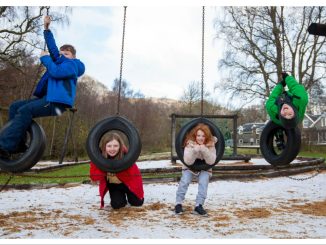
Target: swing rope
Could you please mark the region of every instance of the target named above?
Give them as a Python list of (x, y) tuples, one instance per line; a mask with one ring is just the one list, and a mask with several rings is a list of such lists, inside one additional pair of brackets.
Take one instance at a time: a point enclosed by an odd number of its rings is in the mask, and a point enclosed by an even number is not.
[[(40, 63), (37, 68), (36, 74), (36, 78), (37, 78), (41, 71), (42, 65), (42, 63)], [(33, 94), (33, 92), (37, 83), (34, 83), (30, 92), (29, 98), (31, 98)], [(46, 14), (48, 17), (49, 13), (50, 6), (47, 6), (45, 8), (46, 10)], [(43, 47), (43, 51), (46, 51), (46, 42), (45, 42)]]
[(202, 9), (202, 55), (201, 59), (202, 57), (201, 81), (201, 116), (203, 116), (203, 107), (204, 97), (203, 99), (204, 93), (204, 44), (205, 24), (205, 6), (203, 6)]
[(284, 73), (285, 70), (285, 33), (284, 22), (284, 18), (283, 14), (284, 6), (281, 6), (281, 17), (282, 33), (282, 67)]
[(126, 18), (126, 14), (127, 6), (124, 6), (124, 10), (123, 25), (122, 43), (121, 50), (120, 68), (119, 84), (118, 91), (117, 106), (117, 110), (116, 114), (119, 115), (120, 111), (120, 102), (121, 92), (122, 74), (123, 62), (124, 48), (125, 32)]

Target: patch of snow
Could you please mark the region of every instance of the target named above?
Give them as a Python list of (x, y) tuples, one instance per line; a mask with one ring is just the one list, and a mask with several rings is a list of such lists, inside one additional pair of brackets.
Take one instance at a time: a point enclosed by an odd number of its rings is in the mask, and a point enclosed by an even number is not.
[[(202, 217), (192, 214), (197, 193), (198, 184), (194, 182), (189, 187), (184, 204), (185, 213), (177, 216), (173, 211), (178, 183), (144, 184), (145, 202), (142, 207), (127, 207), (117, 210), (111, 209), (109, 195), (105, 196), (106, 205), (105, 209), (99, 210), (98, 186), (84, 183), (73, 187), (25, 190), (9, 190), (0, 192), (0, 219), (2, 223), (0, 229), (0, 239), (139, 239), (214, 239), (255, 239), (287, 238), (296, 239), (322, 239), (316, 241), (325, 244), (326, 232), (326, 214), (318, 214), (323, 208), (317, 209), (314, 205), (326, 202), (325, 188), (326, 184), (326, 173), (322, 172), (314, 178), (303, 181), (295, 181), (285, 177), (247, 181), (222, 180), (214, 181), (209, 184), (207, 199), (204, 206), (210, 217)], [(297, 177), (307, 176), (312, 173), (305, 173)], [(158, 165), (164, 165), (164, 161), (159, 161)], [(265, 240), (259, 240), (260, 244)]]
[[(182, 162), (178, 159), (176, 164), (172, 164), (170, 159), (165, 159), (167, 160), (160, 160), (142, 161), (138, 161), (137, 164), (140, 169), (159, 168), (173, 168), (182, 166)], [(236, 163), (237, 164), (241, 163), (243, 165), (271, 165), (263, 158), (253, 158), (247, 163), (243, 162), (240, 160), (222, 160), (215, 166), (222, 165), (231, 165)], [(57, 161), (41, 161), (36, 164), (33, 168), (33, 169), (37, 169), (52, 166), (57, 166), (59, 165)], [(75, 162), (63, 162), (62, 165), (66, 165), (75, 164)], [(301, 162), (300, 160), (296, 159), (291, 163), (296, 163)], [(87, 161), (82, 161), (85, 162), (89, 162)]]

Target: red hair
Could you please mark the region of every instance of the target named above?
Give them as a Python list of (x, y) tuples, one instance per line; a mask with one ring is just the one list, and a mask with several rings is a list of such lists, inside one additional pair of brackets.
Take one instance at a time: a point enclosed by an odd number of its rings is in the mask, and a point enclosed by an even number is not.
[(203, 123), (199, 123), (193, 128), (191, 130), (187, 135), (184, 142), (184, 146), (186, 146), (186, 145), (189, 140), (196, 142), (196, 138), (198, 130), (200, 130), (204, 132), (205, 136), (205, 140), (204, 144), (206, 144), (211, 141), (214, 141), (212, 133), (208, 125), (207, 125)]

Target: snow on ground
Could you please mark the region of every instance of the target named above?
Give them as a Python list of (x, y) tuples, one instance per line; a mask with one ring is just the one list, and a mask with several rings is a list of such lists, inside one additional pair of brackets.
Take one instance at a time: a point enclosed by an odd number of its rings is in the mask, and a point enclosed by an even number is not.
[[(138, 167), (142, 169), (157, 168), (173, 168), (177, 166), (182, 166), (182, 162), (178, 160), (176, 165), (173, 165), (170, 160), (143, 161), (141, 161), (137, 162)], [(221, 160), (217, 165), (217, 166), (222, 165), (232, 165), (236, 164), (251, 165), (271, 165), (263, 158), (253, 158), (247, 163), (239, 160), (238, 162), (234, 160)], [(46, 167), (55, 166), (59, 165), (57, 161), (56, 162), (52, 161), (41, 161), (43, 162), (39, 162), (32, 168), (34, 169), (38, 169)], [(74, 162), (63, 162), (62, 164), (64, 165), (69, 164), (74, 164)], [(301, 161), (297, 159), (296, 159), (291, 163), (296, 163)], [(83, 162), (87, 162), (89, 161), (85, 161)]]
[[(209, 214), (208, 218), (192, 214), (198, 186), (196, 182), (192, 183), (189, 188), (184, 205), (185, 213), (181, 215), (175, 215), (173, 211), (178, 182), (166, 183), (144, 184), (145, 196), (145, 204), (141, 207), (132, 207), (128, 206), (119, 210), (111, 210), (109, 194), (106, 198), (106, 209), (99, 209), (98, 185), (82, 184), (68, 184), (63, 187), (54, 187), (46, 189), (20, 190), (9, 190), (0, 192), (0, 238), (5, 239), (29, 239), (33, 238), (42, 239), (84, 239), (88, 238), (107, 239), (113, 238), (118, 239), (164, 239), (168, 238), (197, 239), (251, 239), (255, 238), (326, 239), (326, 172), (324, 171), (315, 177), (304, 181), (296, 181), (285, 177), (260, 179), (249, 181), (219, 180), (210, 183), (206, 202), (204, 206)], [(137, 163), (141, 168), (152, 167), (165, 167), (169, 161), (162, 160)], [(295, 177), (305, 177), (314, 173), (305, 173)]]

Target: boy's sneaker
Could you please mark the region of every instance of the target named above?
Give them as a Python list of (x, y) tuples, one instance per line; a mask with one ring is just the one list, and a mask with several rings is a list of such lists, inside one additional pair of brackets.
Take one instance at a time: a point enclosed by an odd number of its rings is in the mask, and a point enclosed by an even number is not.
[(7, 159), (11, 158), (10, 157), (10, 153), (7, 151), (0, 148), (0, 158)]
[(194, 213), (200, 215), (204, 216), (208, 216), (207, 212), (205, 211), (201, 204), (197, 206), (196, 206), (194, 210)]
[(175, 214), (182, 214), (183, 213), (183, 209), (181, 204), (177, 204), (175, 207)]

